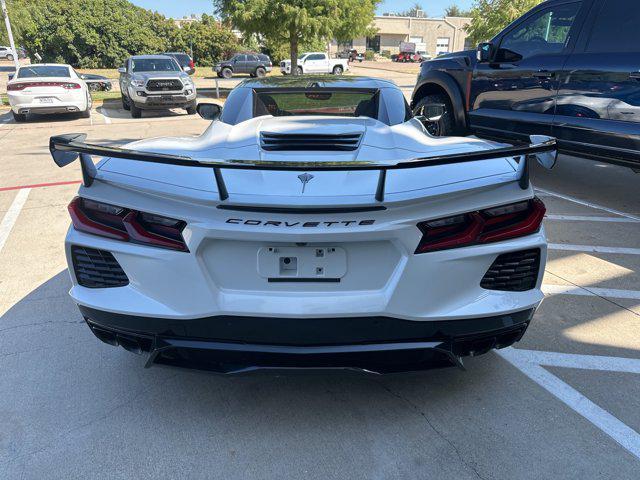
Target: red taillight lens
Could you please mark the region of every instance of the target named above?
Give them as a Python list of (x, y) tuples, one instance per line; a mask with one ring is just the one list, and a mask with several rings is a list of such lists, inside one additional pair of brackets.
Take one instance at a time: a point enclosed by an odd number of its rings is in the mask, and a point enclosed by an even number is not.
[(187, 224), (183, 221), (128, 209), (113, 205), (77, 197), (69, 204), (68, 208), (75, 229), (80, 231), (113, 239), (188, 252), (187, 247), (182, 236), (182, 231)]
[(22, 90), (28, 86), (30, 84), (26, 83), (15, 83), (13, 84), (8, 84), (7, 87), (7, 91), (18, 91)]
[(43, 81), (41, 82), (37, 81), (32, 82), (27, 82), (11, 84), (7, 84), (7, 91), (17, 91), (22, 90), (28, 87), (61, 87), (65, 89), (80, 89), (81, 85), (77, 83), (73, 82)]
[(537, 198), (530, 200), (493, 208), (420, 223), (417, 225), (424, 234), (415, 252), (416, 254), (486, 243), (495, 242), (527, 235), (537, 232), (540, 228), (546, 209), (542, 201)]
[(191, 59), (189, 62), (189, 67), (192, 69), (196, 68), (195, 67), (194, 61)]

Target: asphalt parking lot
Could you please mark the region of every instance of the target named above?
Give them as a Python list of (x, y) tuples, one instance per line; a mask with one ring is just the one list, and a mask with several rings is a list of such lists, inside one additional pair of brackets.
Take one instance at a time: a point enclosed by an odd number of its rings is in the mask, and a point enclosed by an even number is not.
[[(465, 360), (466, 371), (450, 369), (387, 377), (344, 375), (249, 376), (225, 378), (189, 371), (142, 368), (146, 359), (99, 342), (90, 332), (67, 293), (70, 286), (62, 245), (69, 222), (66, 206), (77, 191), (81, 171), (77, 165), (58, 170), (48, 154), (48, 138), (54, 134), (84, 132), (92, 142), (115, 145), (153, 136), (198, 135), (208, 122), (181, 112), (146, 114), (135, 121), (116, 107), (98, 107), (90, 119), (41, 117), (16, 125), (7, 111), (0, 111), (0, 414), (0, 479), (177, 478), (438, 479), (640, 478), (640, 175), (625, 168), (564, 156), (551, 173), (534, 169), (533, 180), (548, 208), (545, 225), (551, 248), (543, 286), (547, 297), (523, 340), (512, 348)], [(405, 91), (410, 91), (412, 76), (389, 73)]]

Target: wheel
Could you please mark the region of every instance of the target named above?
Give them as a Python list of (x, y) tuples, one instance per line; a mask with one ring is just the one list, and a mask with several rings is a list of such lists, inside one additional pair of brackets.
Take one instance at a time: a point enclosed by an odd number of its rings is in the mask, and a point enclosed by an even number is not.
[(128, 106), (130, 106), (130, 109), (132, 118), (141, 118), (141, 116), (142, 110), (136, 106), (134, 106), (136, 105), (132, 103)]
[(216, 74), (218, 78), (222, 78), (222, 76), (221, 72), (216, 72)]
[(333, 74), (336, 75), (342, 75), (343, 71), (343, 67), (339, 65), (338, 65), (333, 68)]
[(94, 92), (99, 90), (100, 88), (99, 84), (95, 83), (88, 83), (87, 86), (89, 90), (90, 91)]
[(121, 94), (122, 104), (123, 108), (125, 111), (129, 111), (130, 110), (130, 106), (124, 94)]
[(8, 54), (6, 58), (8, 61), (12, 61), (14, 60), (14, 56), (12, 54)]
[(194, 101), (192, 104), (186, 107), (186, 111), (188, 115), (193, 115), (197, 113), (197, 103)]
[(255, 76), (261, 78), (265, 76), (266, 74), (266, 70), (262, 67), (258, 67), (255, 71)]
[(223, 78), (227, 79), (232, 78), (233, 74), (233, 72), (230, 68), (226, 67), (222, 69), (221, 74)]
[(303, 71), (302, 67), (298, 66), (296, 70), (298, 76), (299, 75), (303, 75), (304, 72)]
[(422, 115), (424, 110), (425, 105), (432, 104), (445, 104), (445, 112), (437, 124), (430, 123), (425, 125), (425, 127), (429, 133), (435, 136), (448, 136), (453, 135), (455, 131), (455, 127), (451, 103), (447, 95), (441, 94), (431, 94), (433, 95), (428, 95), (419, 100), (413, 110), (413, 115)]
[(26, 121), (27, 115), (28, 114), (23, 114), (12, 112), (13, 113), (13, 117), (16, 122), (22, 122)]

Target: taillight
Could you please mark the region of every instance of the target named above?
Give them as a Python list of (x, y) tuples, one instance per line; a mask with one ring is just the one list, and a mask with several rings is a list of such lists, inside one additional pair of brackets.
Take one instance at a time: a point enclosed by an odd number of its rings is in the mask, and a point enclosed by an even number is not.
[(158, 215), (146, 213), (96, 201), (75, 197), (69, 205), (68, 209), (75, 229), (80, 231), (117, 240), (189, 252), (182, 236), (182, 231), (186, 225), (184, 221)]
[(540, 228), (546, 209), (542, 201), (537, 198), (533, 199), (488, 209), (419, 223), (418, 228), (422, 231), (423, 236), (415, 252), (416, 254), (480, 244), (490, 243), (523, 236), (537, 232)]
[(30, 84), (26, 83), (15, 83), (13, 84), (8, 84), (7, 87), (7, 91), (18, 91), (22, 90), (28, 86)]
[(189, 67), (192, 69), (196, 68), (195, 67), (194, 61), (191, 58), (189, 61)]
[(17, 91), (22, 90), (28, 87), (61, 87), (65, 89), (80, 89), (81, 85), (77, 83), (73, 82), (46, 81), (35, 81), (33, 82), (26, 82), (10, 84), (7, 85), (7, 91)]

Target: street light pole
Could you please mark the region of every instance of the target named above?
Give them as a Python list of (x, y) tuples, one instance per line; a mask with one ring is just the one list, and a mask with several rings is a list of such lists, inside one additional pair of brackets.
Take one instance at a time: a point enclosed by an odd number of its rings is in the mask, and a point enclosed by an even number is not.
[(13, 56), (15, 67), (17, 72), (19, 66), (19, 61), (17, 51), (15, 45), (13, 36), (10, 22), (6, 6), (5, 0), (0, 0), (1, 5), (2, 9), (2, 13), (4, 18), (7, 31)]

